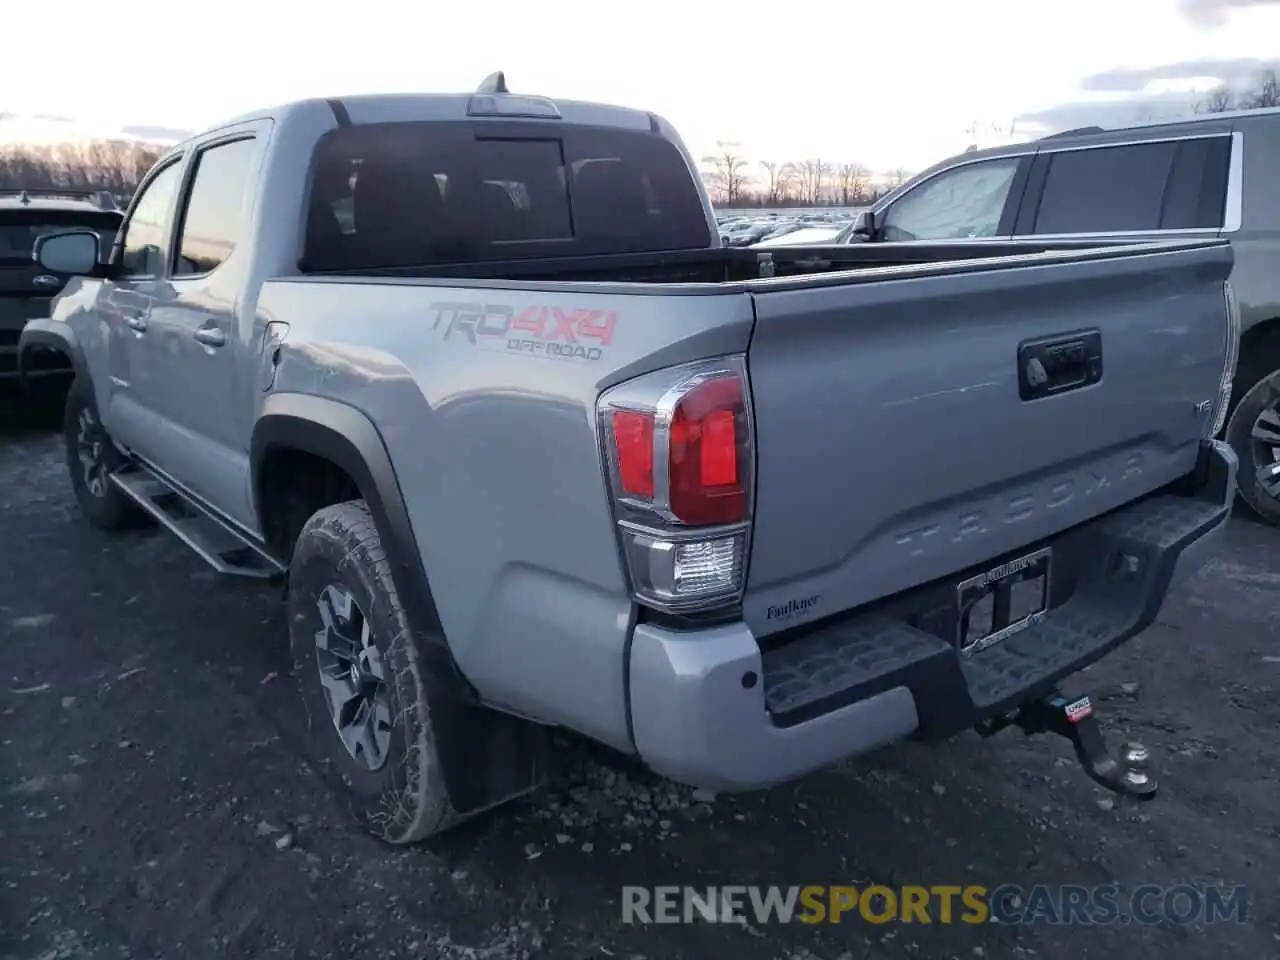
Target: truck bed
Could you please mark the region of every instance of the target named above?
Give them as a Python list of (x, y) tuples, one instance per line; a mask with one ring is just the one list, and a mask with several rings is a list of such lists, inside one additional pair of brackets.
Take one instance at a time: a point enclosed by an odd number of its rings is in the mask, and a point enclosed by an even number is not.
[[(855, 607), (1002, 556), (1142, 498), (1192, 471), (1224, 369), (1227, 339), (1224, 285), (1232, 264), (1230, 245), (1214, 239), (1067, 249), (1004, 243), (819, 247), (770, 251), (775, 275), (761, 278), (759, 251), (737, 250), (475, 266), (469, 279), (446, 267), (270, 280), (258, 309), (277, 319), (304, 318), (314, 345), (287, 350), (276, 388), (349, 388), (353, 404), (366, 405), (365, 383), (404, 383), (403, 399), (371, 413), (398, 424), (426, 402), (413, 439), (468, 464), (488, 462), (492, 451), (542, 438), (517, 476), (491, 471), (422, 466), (432, 485), (447, 485), (446, 514), (423, 519), (424, 529), (446, 526), (450, 516), (488, 517), (500, 502), (516, 514), (485, 533), (509, 544), (518, 523), (539, 528), (530, 557), (558, 537), (554, 512), (542, 530), (543, 490), (554, 488), (576, 515), (598, 497), (594, 406), (601, 389), (672, 363), (740, 352), (747, 356), (758, 454), (751, 556), (741, 614), (757, 637)], [(1041, 351), (1077, 351), (1082, 369), (1097, 354), (1097, 371), (1039, 396), (1024, 395), (1027, 363)], [(380, 351), (347, 348), (351, 316), (374, 315)], [(572, 555), (557, 560), (587, 583), (598, 577), (605, 553), (589, 564)]]

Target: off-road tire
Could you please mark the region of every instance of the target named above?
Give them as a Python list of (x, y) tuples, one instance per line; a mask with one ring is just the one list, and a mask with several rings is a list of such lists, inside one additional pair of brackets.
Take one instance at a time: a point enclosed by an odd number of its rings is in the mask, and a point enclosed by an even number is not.
[[(437, 678), (428, 677), (429, 660), (422, 655), (393, 582), (390, 565), (368, 506), (362, 499), (322, 508), (308, 519), (297, 540), (288, 572), (288, 612), (292, 670), (305, 708), (308, 743), (312, 753), (346, 801), (355, 819), (372, 835), (391, 844), (410, 844), (445, 830), (459, 819), (452, 807), (440, 763), (427, 693)], [(377, 771), (364, 768), (339, 738), (329, 696), (321, 682), (317, 656), (318, 633), (325, 633), (319, 606), (330, 585), (347, 592), (370, 628), (370, 642), (378, 651), (392, 718), (389, 747), (383, 765)]]
[(1280, 370), (1261, 371), (1237, 384), (1237, 389), (1242, 391), (1228, 421), (1224, 434), (1226, 440), (1239, 458), (1237, 485), (1241, 498), (1258, 517), (1273, 525), (1280, 525), (1280, 501), (1267, 492), (1257, 479), (1257, 471), (1265, 463), (1259, 462), (1251, 434), (1259, 415), (1280, 401)]
[[(81, 510), (92, 525), (100, 530), (113, 531), (136, 527), (146, 522), (146, 515), (128, 496), (110, 481), (109, 475), (125, 465), (125, 458), (114, 445), (100, 420), (91, 386), (78, 377), (69, 388), (63, 414), (63, 430), (67, 465), (73, 492)], [(80, 455), (82, 444), (82, 427), (86, 428), (84, 435), (96, 443), (101, 457), (100, 483), (92, 490)]]

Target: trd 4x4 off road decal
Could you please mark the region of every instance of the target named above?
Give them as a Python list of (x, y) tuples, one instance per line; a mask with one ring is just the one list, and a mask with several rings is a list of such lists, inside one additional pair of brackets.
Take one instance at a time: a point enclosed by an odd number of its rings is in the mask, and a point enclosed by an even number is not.
[(428, 308), (435, 316), (433, 329), (442, 331), (444, 341), (460, 337), (478, 348), (552, 359), (597, 361), (603, 357), (605, 348), (611, 344), (617, 319), (617, 312), (557, 306), (533, 306), (516, 311), (513, 307), (499, 304), (435, 303)]

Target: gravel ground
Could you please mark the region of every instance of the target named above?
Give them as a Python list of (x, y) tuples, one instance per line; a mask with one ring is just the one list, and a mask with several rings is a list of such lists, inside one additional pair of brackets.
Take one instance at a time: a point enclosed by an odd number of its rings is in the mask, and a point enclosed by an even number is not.
[[(298, 749), (300, 712), (288, 677), (279, 597), (259, 586), (219, 579), (169, 536), (155, 531), (111, 538), (91, 530), (73, 507), (57, 437), (17, 424), (0, 431), (0, 528), (7, 544), (0, 574), (0, 958), (361, 958), (797, 960), (923, 957), (1199, 958), (1280, 956), (1276, 727), (1280, 712), (1273, 692), (1280, 669), (1278, 533), (1234, 520), (1223, 554), (1166, 606), (1158, 625), (1086, 676), (1113, 738), (1143, 739), (1156, 753), (1163, 793), (1149, 806), (1114, 802), (1077, 771), (1065, 741), (1007, 733), (987, 743), (968, 735), (941, 749), (908, 744), (767, 793), (706, 801), (579, 743), (567, 742), (550, 791), (407, 851), (384, 848), (350, 826)], [(871, 925), (857, 919), (821, 926), (627, 925), (620, 918), (622, 884), (868, 884), (1244, 884), (1250, 889), (1248, 922), (1209, 926)]]

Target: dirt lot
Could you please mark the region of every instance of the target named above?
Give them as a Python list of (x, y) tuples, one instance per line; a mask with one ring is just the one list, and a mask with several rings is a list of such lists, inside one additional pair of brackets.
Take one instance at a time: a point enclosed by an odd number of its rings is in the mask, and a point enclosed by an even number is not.
[[(1073, 766), (1066, 742), (1007, 733), (987, 743), (966, 735), (943, 751), (910, 744), (765, 794), (698, 802), (686, 791), (570, 744), (552, 791), (414, 850), (387, 850), (350, 827), (296, 748), (299, 711), (287, 676), (280, 605), (269, 590), (217, 578), (175, 541), (155, 531), (113, 539), (90, 530), (73, 507), (56, 436), (10, 426), (0, 433), (0, 742), (0, 958), (380, 958), (756, 960), (906, 957), (1199, 958), (1280, 956), (1277, 796), (1280, 534), (1237, 519), (1221, 557), (1167, 605), (1159, 624), (1086, 678), (1115, 739), (1133, 735), (1154, 749), (1163, 793), (1150, 805), (1114, 804)], [(871, 925), (857, 919), (821, 926), (627, 925), (618, 904), (622, 884), (869, 884), (1244, 884), (1250, 889), (1248, 922), (1211, 926)]]

